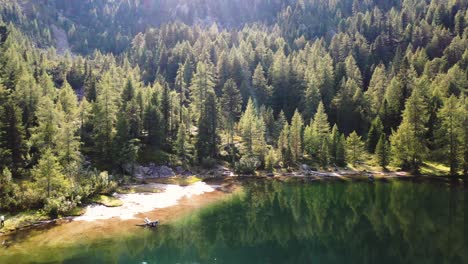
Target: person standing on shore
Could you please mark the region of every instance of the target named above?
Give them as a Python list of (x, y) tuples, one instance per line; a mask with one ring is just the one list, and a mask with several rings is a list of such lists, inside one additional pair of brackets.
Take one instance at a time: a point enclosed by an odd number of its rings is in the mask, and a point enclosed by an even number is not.
[(1, 227), (4, 227), (4, 223), (5, 219), (3, 215), (1, 217), (0, 215)]

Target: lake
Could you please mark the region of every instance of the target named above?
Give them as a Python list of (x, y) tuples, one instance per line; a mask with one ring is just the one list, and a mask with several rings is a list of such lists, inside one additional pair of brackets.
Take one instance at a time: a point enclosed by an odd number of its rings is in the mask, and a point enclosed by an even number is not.
[(186, 216), (161, 226), (158, 230), (138, 229), (131, 237), (127, 234), (110, 239), (95, 240), (91, 242), (77, 240), (75, 245), (55, 248), (24, 248), (11, 252), (7, 249), (0, 249), (0, 263), (27, 263), (32, 262), (49, 263), (242, 263), (376, 263), (468, 263), (468, 208), (466, 191), (435, 184), (398, 181), (369, 183), (365, 182), (321, 182), (306, 184), (284, 183), (276, 181), (252, 181), (245, 184), (244, 190), (216, 204), (205, 207)]

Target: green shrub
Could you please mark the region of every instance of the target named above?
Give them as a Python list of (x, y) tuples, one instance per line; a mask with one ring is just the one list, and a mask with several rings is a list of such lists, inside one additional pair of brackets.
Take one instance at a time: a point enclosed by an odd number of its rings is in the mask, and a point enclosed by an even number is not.
[(242, 174), (254, 174), (256, 169), (260, 167), (261, 163), (259, 159), (255, 156), (251, 155), (244, 155), (236, 165), (236, 169), (237, 173)]

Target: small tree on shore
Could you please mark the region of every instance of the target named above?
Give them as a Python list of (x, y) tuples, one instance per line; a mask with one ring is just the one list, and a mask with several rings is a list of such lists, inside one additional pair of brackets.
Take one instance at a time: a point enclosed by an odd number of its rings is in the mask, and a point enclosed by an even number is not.
[(384, 133), (383, 135), (382, 133), (376, 147), (375, 153), (377, 157), (378, 164), (382, 167), (383, 170), (386, 170), (386, 166), (389, 164), (390, 158), (390, 145)]
[(354, 131), (348, 136), (346, 143), (346, 156), (348, 161), (354, 165), (360, 160), (364, 152), (364, 144), (361, 137)]

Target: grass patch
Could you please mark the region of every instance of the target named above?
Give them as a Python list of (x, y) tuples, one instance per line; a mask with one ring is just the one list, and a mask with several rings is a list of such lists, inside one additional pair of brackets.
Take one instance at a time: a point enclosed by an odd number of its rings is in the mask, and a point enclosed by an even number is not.
[(434, 176), (445, 176), (450, 174), (450, 168), (447, 166), (441, 163), (433, 162), (426, 162), (421, 166), (420, 170), (421, 174), (425, 175)]
[(25, 211), (14, 215), (6, 214), (5, 217), (5, 225), (4, 227), (0, 229), (0, 231), (4, 232), (9, 231), (14, 231), (15, 229), (30, 225), (36, 222), (50, 219), (47, 215), (43, 214), (40, 210), (31, 210), (29, 211)]
[(84, 207), (78, 206), (74, 208), (71, 211), (65, 215), (68, 216), (79, 216), (83, 215), (86, 211), (86, 209)]
[(201, 181), (202, 179), (195, 176), (184, 177), (176, 176), (177, 177), (163, 178), (159, 178), (148, 180), (146, 181), (150, 181), (152, 183), (171, 184), (183, 186), (187, 186)]
[(162, 189), (158, 187), (150, 185), (138, 185), (134, 186), (126, 186), (120, 187), (117, 189), (117, 193), (124, 194), (143, 193), (158, 193), (162, 192)]
[(123, 205), (123, 202), (119, 199), (111, 196), (101, 195), (97, 195), (99, 196), (95, 196), (92, 200), (92, 202), (96, 203), (101, 204), (108, 207), (118, 207)]

